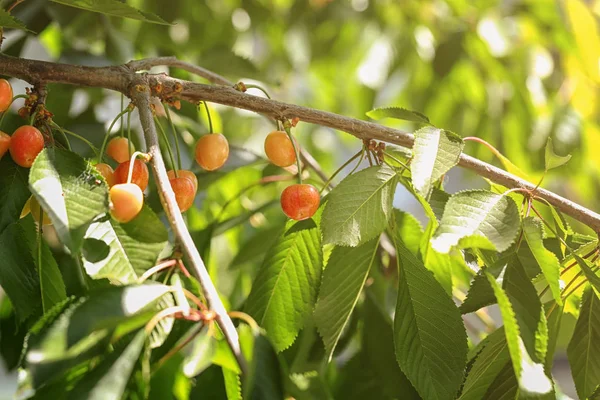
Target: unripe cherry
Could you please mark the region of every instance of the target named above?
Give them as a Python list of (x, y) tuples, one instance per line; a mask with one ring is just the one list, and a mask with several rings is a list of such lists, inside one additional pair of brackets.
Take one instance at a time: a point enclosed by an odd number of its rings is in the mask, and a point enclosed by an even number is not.
[(44, 139), (40, 131), (36, 128), (30, 125), (26, 125), (18, 128), (12, 135), (9, 148), (12, 159), (19, 165), (26, 168), (30, 168), (38, 154), (44, 149)]
[[(147, 167), (145, 163), (141, 161), (136, 159), (134, 163), (132, 175), (131, 183), (138, 185), (143, 192), (148, 185), (149, 177), (149, 172)], [(120, 164), (116, 169), (114, 173), (115, 181), (116, 184), (120, 184), (127, 183), (127, 181), (129, 170), (130, 162), (129, 160)]]
[(124, 137), (115, 137), (109, 141), (108, 145), (105, 153), (119, 163), (122, 163), (130, 159), (130, 155), (135, 151), (135, 149), (132, 144), (131, 149), (131, 154), (129, 151), (129, 140)]
[(174, 192), (176, 200), (181, 212), (187, 211), (193, 204), (196, 191), (191, 180), (185, 177), (177, 177), (179, 178), (174, 178), (169, 181)]
[(0, 79), (0, 112), (6, 111), (9, 107), (12, 101), (13, 96), (13, 92), (11, 84), (5, 79)]
[(195, 151), (195, 158), (199, 165), (204, 169), (210, 171), (220, 168), (227, 160), (229, 153), (229, 147), (228, 142), (224, 135), (217, 133), (211, 133), (201, 137), (196, 144)]
[(9, 135), (1, 131), (0, 132), (0, 160), (8, 150), (10, 146), (11, 138)]
[[(33, 217), (36, 223), (39, 223), (40, 217), (40, 213), (44, 211), (43, 210), (37, 200), (35, 196), (32, 195), (28, 201), (30, 206), (30, 210)], [(53, 223), (52, 222), (48, 214), (44, 212), (42, 219), (42, 225), (50, 225)]]
[[(178, 177), (182, 177), (187, 178), (191, 181), (194, 187), (194, 193), (196, 193), (198, 186), (198, 180), (195, 174), (192, 172), (188, 170), (177, 170), (177, 173)], [(174, 170), (169, 170), (167, 174), (170, 180), (176, 178)]]
[(269, 160), (275, 165), (282, 167), (288, 167), (296, 162), (296, 156), (293, 144), (285, 131), (273, 131), (266, 137), (264, 145), (265, 152)]
[(104, 163), (99, 163), (95, 165), (95, 167), (100, 173), (104, 178), (106, 181), (108, 186), (111, 187), (116, 184), (116, 179), (115, 177), (113, 168), (109, 165)]
[(307, 184), (293, 184), (295, 185), (288, 186), (282, 193), (280, 200), (283, 212), (290, 218), (298, 221), (307, 219), (312, 217), (319, 207), (320, 201), (320, 194), (314, 186)]
[(143, 207), (144, 199), (142, 191), (138, 185), (131, 183), (125, 183), (121, 184), (117, 184), (111, 187), (109, 192), (110, 202), (110, 213), (114, 219), (121, 223), (126, 223), (134, 219), (139, 213)]

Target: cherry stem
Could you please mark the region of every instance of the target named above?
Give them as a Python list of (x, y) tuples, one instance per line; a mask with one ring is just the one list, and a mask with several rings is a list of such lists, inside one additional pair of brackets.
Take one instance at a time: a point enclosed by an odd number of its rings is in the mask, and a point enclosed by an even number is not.
[[(124, 128), (123, 119), (123, 115), (121, 115), (120, 122), (120, 136), (123, 137), (124, 137)], [(120, 108), (123, 109), (124, 105), (124, 96), (121, 92), (120, 101)]]
[(236, 318), (241, 320), (247, 323), (251, 328), (254, 334), (256, 334), (260, 333), (260, 328), (256, 321), (249, 315), (243, 312), (237, 311), (232, 311), (227, 314), (232, 318)]
[(33, 127), (38, 113), (39, 112), (39, 108), (41, 105), (42, 104), (37, 104), (35, 108), (33, 113), (31, 115), (29, 123)]
[(133, 153), (132, 157), (131, 155), (130, 163), (128, 173), (127, 182), (125, 183), (131, 183), (133, 173), (135, 162), (136, 157), (139, 155), (145, 156), (145, 154), (143, 152), (137, 151)]
[(384, 155), (387, 157), (391, 158), (394, 161), (401, 165), (404, 169), (408, 169), (408, 166), (403, 162), (396, 157), (387, 152), (384, 151)]
[(175, 161), (171, 147), (167, 136), (157, 116), (155, 115), (154, 117), (155, 123), (159, 128), (159, 130), (165, 143), (169, 157), (172, 169), (176, 171), (176, 166)]
[(159, 312), (146, 324), (145, 329), (146, 334), (150, 334), (159, 322), (163, 319), (184, 311), (182, 307), (178, 306), (170, 307), (164, 309)]
[(373, 161), (371, 157), (371, 152), (367, 149), (366, 151), (368, 159), (370, 166), (373, 166)]
[(9, 13), (16, 7), (16, 6), (25, 1), (26, 0), (16, 0), (10, 7), (5, 10)]
[(53, 122), (52, 121), (52, 126), (56, 128), (62, 135), (66, 143), (67, 147), (67, 148), (70, 152), (72, 149), (69, 141), (67, 136), (66, 135), (65, 130), (64, 130), (57, 124)]
[[(82, 141), (88, 145), (94, 153), (96, 155), (98, 154), (98, 150), (90, 141), (78, 134), (69, 130), (63, 128), (57, 124), (53, 121), (52, 120), (51, 124), (60, 131), (64, 134), (68, 134)], [(69, 148), (70, 150), (70, 146), (69, 144)]]
[(211, 115), (206, 101), (201, 102), (203, 103), (206, 111), (209, 125), (209, 133), (214, 133), (213, 131), (213, 127)]
[(354, 160), (360, 156), (365, 152), (362, 148), (361, 150), (354, 155), (350, 158), (334, 172), (331, 176), (324, 184), (320, 192), (321, 193), (327, 188), (335, 177), (339, 173)]
[(185, 296), (193, 302), (199, 309), (203, 311), (207, 311), (207, 307), (200, 300), (200, 299), (187, 289), (183, 287), (181, 288)]
[(292, 136), (290, 127), (284, 122), (283, 125), (285, 131), (293, 146), (296, 158), (297, 170), (298, 183), (302, 185), (302, 172), (300, 156), (298, 147)]
[(13, 97), (6, 111), (2, 113), (2, 115), (0, 118), (0, 128), (2, 124), (2, 123), (10, 108), (10, 107), (14, 101), (20, 98), (22, 98), (26, 99), (30, 96), (26, 95), (22, 94), (23, 95), (17, 95)]
[(502, 159), (502, 155), (499, 150), (492, 145), (488, 142), (478, 137), (466, 137), (462, 139), (464, 140), (462, 141), (473, 141), (484, 145), (489, 148), (496, 157)]
[(98, 162), (101, 163), (109, 138), (111, 134), (112, 129), (121, 116), (128, 112), (131, 112), (129, 108), (130, 107), (127, 107), (120, 112), (111, 123), (107, 132), (107, 134), (104, 139), (98, 159)]
[(272, 99), (271, 98), (265, 89), (264, 90), (261, 86), (253, 84), (245, 84), (245, 86), (247, 89), (254, 88), (252, 89), (257, 89), (261, 91), (265, 94), (268, 99)]
[(127, 130), (128, 150), (128, 154), (131, 155), (132, 153), (133, 147), (133, 143), (131, 137), (131, 113), (128, 113), (127, 122)]
[(174, 137), (177, 159), (178, 165), (177, 163), (177, 168), (174, 168), (175, 177), (178, 177), (178, 172), (182, 167), (181, 155), (178, 135), (175, 126), (171, 117), (169, 107), (167, 103), (163, 103), (163, 105), (167, 119), (171, 127), (172, 132)]
[(348, 175), (352, 175), (358, 168), (361, 164), (365, 157), (366, 150), (365, 152), (364, 147), (362, 151), (361, 150), (361, 155), (358, 162), (355, 166), (349, 173)]
[(178, 265), (182, 272), (187, 278), (191, 278), (191, 275), (183, 263), (181, 259), (178, 259)]
[(144, 272), (142, 276), (138, 279), (138, 283), (141, 283), (148, 279), (151, 276), (167, 268), (174, 266), (177, 262), (177, 260), (173, 259), (171, 259), (158, 264)]

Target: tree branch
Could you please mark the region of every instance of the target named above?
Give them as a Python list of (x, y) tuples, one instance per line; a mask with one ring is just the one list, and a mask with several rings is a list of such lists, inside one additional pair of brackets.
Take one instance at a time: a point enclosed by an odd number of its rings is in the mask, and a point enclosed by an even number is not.
[[(316, 124), (347, 132), (361, 139), (374, 139), (411, 148), (415, 139), (412, 134), (374, 123), (347, 117), (328, 112), (290, 104), (242, 93), (231, 87), (225, 86), (205, 85), (176, 79), (163, 75), (150, 75), (146, 75), (151, 87), (160, 83), (165, 89), (165, 94), (180, 95), (183, 99), (194, 102), (204, 100), (260, 113), (279, 119), (298, 117), (302, 121)], [(85, 67), (21, 59), (0, 54), (0, 74), (16, 77), (32, 83), (45, 82), (53, 82), (86, 86), (101, 87), (119, 91), (126, 94), (133, 74), (132, 68), (146, 68), (156, 65), (167, 65), (181, 68), (205, 77), (211, 81), (224, 83), (217, 74), (205, 75), (203, 70), (186, 63), (169, 58), (149, 59), (114, 67)], [(600, 232), (600, 214), (547, 190), (540, 188), (536, 189), (536, 185), (498, 168), (467, 155), (462, 154), (458, 165), (474, 171), (479, 175), (509, 188), (522, 188), (533, 191), (564, 213), (592, 228), (595, 232)]]

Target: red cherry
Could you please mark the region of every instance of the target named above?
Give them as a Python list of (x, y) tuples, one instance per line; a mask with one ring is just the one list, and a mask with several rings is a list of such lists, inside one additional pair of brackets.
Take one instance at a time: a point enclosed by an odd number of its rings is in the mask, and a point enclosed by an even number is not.
[(44, 149), (44, 139), (40, 131), (36, 128), (30, 125), (26, 125), (18, 128), (12, 135), (9, 148), (11, 156), (16, 163), (21, 166), (26, 168), (30, 168), (38, 154)]
[(217, 133), (212, 133), (201, 137), (196, 144), (195, 153), (195, 159), (202, 168), (209, 171), (215, 170), (221, 167), (227, 160), (229, 153), (229, 147), (228, 142), (224, 135)]
[[(147, 167), (145, 163), (139, 160), (135, 160), (133, 170), (131, 183), (138, 185), (143, 192), (145, 190), (148, 184), (149, 178), (149, 172)], [(129, 171), (130, 161), (127, 161), (120, 164), (116, 169), (114, 173), (115, 181), (118, 184), (122, 184), (127, 183), (127, 180)]]
[(95, 167), (105, 179), (107, 183), (108, 186), (111, 187), (115, 185), (116, 181), (113, 168), (109, 165), (104, 163), (99, 163), (95, 165)]
[(195, 192), (194, 186), (191, 180), (185, 177), (180, 177), (176, 178), (170, 179), (170, 183), (173, 190), (175, 194), (176, 200), (181, 212), (187, 211), (193, 204), (196, 191)]
[(11, 137), (7, 134), (1, 131), (0, 132), (0, 160), (8, 150), (10, 146)]
[(129, 142), (127, 138), (121, 137), (115, 137), (109, 141), (107, 146), (106, 153), (112, 158), (119, 163), (122, 163), (128, 160), (135, 150), (132, 144), (131, 149), (131, 154), (129, 151)]
[(314, 215), (318, 208), (320, 203), (320, 194), (314, 186), (307, 184), (295, 184), (290, 186), (289, 186), (282, 192), (281, 199), (281, 206), (284, 213), (290, 218), (298, 221), (310, 218)]
[(5, 79), (0, 79), (0, 112), (6, 111), (9, 107), (12, 101), (13, 96), (13, 92), (11, 84)]
[(273, 164), (282, 167), (288, 167), (296, 162), (296, 157), (293, 145), (286, 132), (280, 131), (273, 131), (266, 137), (264, 145), (266, 155)]
[[(194, 194), (196, 193), (198, 185), (198, 180), (195, 174), (192, 172), (188, 170), (179, 170), (177, 171), (178, 177), (183, 177), (188, 179), (192, 182), (194, 189)], [(169, 169), (168, 174), (169, 179), (173, 179), (176, 178), (174, 170), (170, 170)]]
[(132, 183), (117, 184), (110, 188), (109, 194), (111, 203), (110, 210), (111, 214), (116, 221), (123, 223), (127, 223), (136, 217), (142, 209), (144, 200), (142, 191), (139, 186)]

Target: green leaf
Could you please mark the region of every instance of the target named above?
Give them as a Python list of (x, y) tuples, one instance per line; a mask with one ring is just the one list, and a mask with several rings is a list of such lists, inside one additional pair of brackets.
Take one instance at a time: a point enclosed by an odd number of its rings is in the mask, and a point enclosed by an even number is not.
[(49, 216), (52, 221), (61, 242), (74, 254), (78, 253), (83, 243), (83, 237), (88, 227), (97, 216), (108, 212), (108, 189), (96, 169), (78, 155), (69, 151), (57, 148), (51, 149), (46, 148), (38, 155), (30, 171), (29, 182), (30, 188), (44, 210)]
[(42, 300), (43, 310), (45, 313), (56, 304), (61, 302), (66, 299), (66, 288), (61, 273), (48, 245), (44, 241), (40, 239), (40, 243), (37, 245), (41, 247), (41, 259), (36, 258), (36, 264), (38, 271), (40, 283), (40, 288)]
[(186, 357), (183, 363), (183, 372), (187, 378), (191, 378), (200, 374), (212, 364), (212, 358), (215, 352), (215, 340), (213, 336), (209, 334), (208, 329), (205, 325), (194, 340), (192, 350)]
[(263, 264), (256, 277), (246, 304), (246, 311), (253, 316), (260, 326), (264, 327), (276, 350), (281, 351), (290, 346), (294, 341), (305, 320), (311, 313), (316, 299), (323, 266), (323, 258), (319, 228), (315, 220), (320, 217), (317, 213), (317, 217), (299, 222), (289, 221), (286, 225), (285, 229), (272, 248), (268, 251)]
[(329, 258), (327, 266), (324, 271), (318, 298), (314, 312), (314, 318), (316, 326), (324, 342), (325, 346), (327, 359), (330, 361), (337, 343), (343, 331), (356, 304), (371, 267), (375, 261), (379, 240), (375, 239), (355, 248), (335, 247)]
[(484, 190), (471, 190), (457, 193), (448, 200), (441, 222), (432, 240), (432, 247), (442, 253), (447, 253), (453, 246), (466, 247), (480, 247), (487, 248), (486, 243), (492, 244), (497, 251), (501, 252), (507, 249), (515, 241), (520, 225), (520, 218), (517, 206), (511, 198)]
[(261, 334), (257, 334), (254, 338), (252, 357), (249, 376), (244, 387), (244, 392), (250, 394), (242, 396), (245, 399), (258, 400), (279, 400), (285, 398), (282, 374), (278, 358), (273, 346), (267, 338)]
[(410, 252), (416, 255), (419, 251), (420, 244), (423, 234), (422, 228), (419, 222), (412, 214), (395, 209), (393, 209), (394, 217), (391, 221), (390, 226), (392, 226), (394, 234), (400, 238)]
[(262, 230), (258, 230), (256, 234), (242, 244), (238, 252), (230, 264), (230, 268), (234, 268), (246, 263), (254, 260), (265, 253), (273, 245), (277, 239), (279, 234), (283, 228), (282, 226), (274, 226)]
[(508, 262), (512, 256), (512, 252), (496, 259), (487, 261), (488, 265), (484, 265), (477, 273), (472, 281), (466, 298), (460, 307), (461, 312), (464, 314), (476, 311), (481, 308), (495, 303), (496, 301), (493, 291), (490, 285), (486, 274), (490, 274), (496, 279), (504, 270)]
[(559, 167), (565, 164), (573, 157), (569, 154), (566, 156), (560, 156), (554, 153), (554, 148), (552, 143), (552, 139), (553, 138), (549, 137), (545, 147), (545, 170), (547, 171), (551, 169)]
[(596, 273), (590, 266), (587, 260), (574, 253), (573, 252), (573, 257), (574, 257), (578, 265), (591, 286), (596, 293), (597, 296), (600, 296), (600, 277)]
[(223, 368), (223, 375), (226, 393), (227, 395), (227, 400), (242, 400), (242, 391), (240, 375), (237, 373), (229, 369)]
[(17, 165), (6, 155), (0, 162), (0, 188), (0, 234), (10, 224), (19, 220), (21, 212), (27, 200), (31, 195), (28, 188), (28, 170)]
[(37, 273), (33, 256), (27, 240), (27, 236), (21, 223), (13, 223), (7, 227), (0, 236), (0, 279), (0, 285), (12, 303), (19, 321), (23, 321), (32, 314), (41, 303), (39, 278)]
[(415, 138), (413, 149), (414, 156), (411, 165), (412, 181), (416, 191), (426, 197), (429, 197), (433, 184), (454, 166), (458, 163), (464, 144), (462, 140), (459, 136), (452, 132), (432, 127), (425, 127), (414, 132)]
[(542, 223), (539, 219), (532, 217), (528, 217), (523, 220), (523, 232), (528, 245), (541, 270), (544, 275), (556, 302), (560, 305), (562, 305), (561, 292), (559, 284), (560, 278), (560, 263), (555, 255), (544, 247), (543, 238)]
[(140, 330), (135, 336), (131, 342), (120, 351), (116, 351), (110, 354), (98, 365), (81, 379), (69, 394), (68, 398), (73, 400), (84, 399), (96, 400), (113, 399), (120, 399), (123, 395), (142, 351), (146, 337), (144, 330)]
[(418, 258), (411, 254), (400, 240), (396, 240), (396, 245), (399, 268), (399, 284), (394, 327), (395, 346), (397, 360), (401, 368), (422, 397), (428, 399), (453, 399), (462, 383), (468, 348), (466, 334), (460, 313), (452, 300)]
[(166, 25), (172, 25), (156, 15), (151, 13), (139, 10), (125, 3), (115, 0), (50, 0), (53, 2), (60, 4), (106, 15), (127, 18), (152, 23)]
[(504, 330), (515, 376), (516, 376), (520, 387), (524, 392), (538, 395), (548, 393), (550, 393), (553, 389), (552, 383), (545, 374), (543, 364), (536, 363), (532, 360), (527, 351), (520, 335), (519, 325), (512, 305), (508, 295), (496, 281), (493, 275), (486, 273), (489, 282), (496, 297), (504, 324)]
[(426, 124), (430, 124), (429, 118), (423, 114), (419, 112), (410, 110), (400, 107), (383, 107), (371, 110), (366, 113), (367, 116), (375, 120), (387, 118), (391, 118)]
[(503, 287), (510, 301), (516, 317), (517, 322), (519, 326), (520, 335), (527, 350), (533, 360), (539, 363), (544, 363), (548, 344), (548, 330), (547, 323), (543, 307), (534, 286), (528, 277), (524, 268), (515, 254), (508, 264), (503, 281)]
[(475, 361), (469, 371), (466, 378), (461, 395), (458, 400), (477, 400), (485, 398), (484, 395), (498, 375), (507, 364), (510, 365), (510, 356), (503, 328), (499, 328), (487, 337), (483, 343), (483, 348), (477, 356)]
[(8, 12), (2, 8), (0, 8), (0, 27), (12, 29), (28, 30), (24, 23), (18, 19), (14, 17)]
[(600, 381), (600, 300), (597, 295), (593, 290), (587, 290), (583, 296), (579, 317), (575, 326), (575, 330), (567, 348), (567, 354), (577, 393), (581, 399), (586, 399), (594, 393)]
[(367, 168), (348, 176), (335, 188), (331, 191), (323, 213), (323, 220), (322, 227), (324, 243), (345, 246), (357, 246), (374, 238), (384, 230), (392, 213), (392, 201), (397, 180), (395, 171), (384, 165)]

